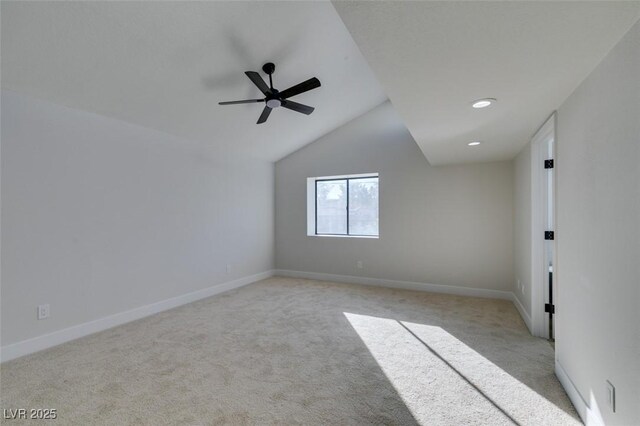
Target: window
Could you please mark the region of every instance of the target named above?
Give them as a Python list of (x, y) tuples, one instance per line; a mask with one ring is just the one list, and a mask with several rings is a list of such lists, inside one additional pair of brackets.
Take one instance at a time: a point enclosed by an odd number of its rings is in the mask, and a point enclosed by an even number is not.
[(379, 236), (378, 213), (378, 202), (379, 194), (377, 174), (308, 178), (308, 206), (309, 210), (308, 219), (308, 235), (329, 236), (342, 236), (375, 237)]

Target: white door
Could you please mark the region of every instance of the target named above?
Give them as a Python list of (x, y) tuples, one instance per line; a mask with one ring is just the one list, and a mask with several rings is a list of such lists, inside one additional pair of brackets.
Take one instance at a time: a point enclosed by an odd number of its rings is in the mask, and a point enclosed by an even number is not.
[(544, 258), (543, 268), (546, 273), (542, 278), (544, 288), (545, 304), (545, 325), (548, 332), (548, 338), (553, 341), (554, 335), (554, 323), (553, 319), (555, 310), (554, 289), (555, 282), (554, 277), (555, 247), (555, 193), (554, 189), (555, 165), (554, 151), (555, 139), (554, 131), (551, 135), (544, 140), (542, 148), (544, 169), (543, 179), (544, 191), (544, 204), (543, 208), (544, 222)]
[(533, 335), (553, 339), (554, 333), (554, 314), (557, 309), (555, 301), (557, 293), (557, 283), (554, 277), (557, 269), (556, 260), (556, 241), (558, 237), (555, 228), (555, 171), (558, 165), (555, 161), (555, 112), (541, 127), (532, 139), (532, 274), (532, 311)]

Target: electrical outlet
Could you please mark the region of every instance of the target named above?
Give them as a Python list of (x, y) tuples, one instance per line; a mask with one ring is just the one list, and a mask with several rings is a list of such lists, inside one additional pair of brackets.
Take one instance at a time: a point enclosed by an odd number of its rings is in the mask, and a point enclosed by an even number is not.
[(38, 305), (37, 310), (37, 318), (38, 320), (42, 320), (48, 318), (50, 315), (50, 305), (48, 304), (44, 304), (42, 305)]
[(361, 261), (357, 261), (357, 268), (359, 269), (363, 269), (363, 262)]
[(615, 388), (612, 383), (607, 380), (606, 382), (607, 386), (607, 403), (611, 411), (615, 413), (615, 407), (616, 409), (615, 400), (616, 396), (615, 393)]
[(226, 274), (230, 274), (231, 270), (231, 264), (226, 264)]

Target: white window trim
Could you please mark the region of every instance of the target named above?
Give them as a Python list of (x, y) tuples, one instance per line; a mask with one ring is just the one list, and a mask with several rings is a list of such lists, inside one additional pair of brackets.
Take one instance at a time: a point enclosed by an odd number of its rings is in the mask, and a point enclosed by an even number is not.
[(375, 177), (379, 178), (379, 173), (363, 173), (359, 174), (353, 174), (329, 176), (307, 177), (307, 236), (325, 238), (348, 238), (371, 239), (380, 239), (380, 229), (378, 229), (378, 236), (351, 235), (335, 235), (317, 234), (315, 233), (316, 223), (315, 224), (316, 216), (316, 202), (315, 198), (316, 196), (315, 189), (317, 180), (336, 179)]

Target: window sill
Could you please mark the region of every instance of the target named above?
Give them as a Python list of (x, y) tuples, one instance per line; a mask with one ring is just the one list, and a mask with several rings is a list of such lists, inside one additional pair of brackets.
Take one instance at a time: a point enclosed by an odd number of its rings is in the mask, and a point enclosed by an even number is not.
[(354, 235), (340, 235), (318, 234), (308, 234), (309, 237), (334, 238), (346, 238), (367, 239), (379, 239), (379, 236)]

